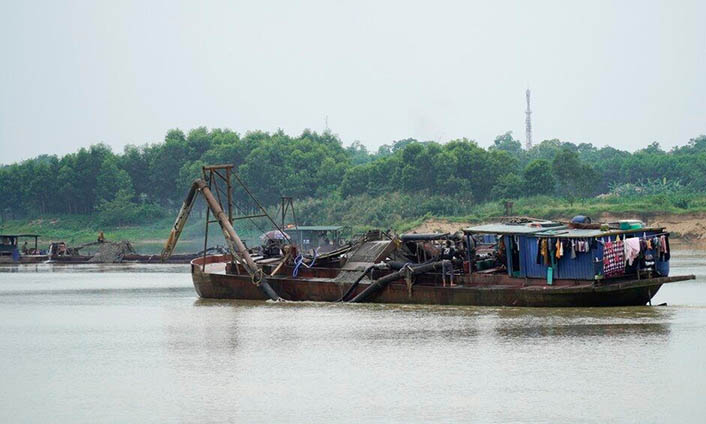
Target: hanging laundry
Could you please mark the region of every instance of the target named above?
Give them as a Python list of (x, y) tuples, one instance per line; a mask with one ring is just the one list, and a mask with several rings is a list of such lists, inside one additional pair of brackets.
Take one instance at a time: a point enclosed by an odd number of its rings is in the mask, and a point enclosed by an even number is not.
[(571, 257), (572, 259), (576, 259), (577, 255), (576, 254), (576, 242), (575, 240), (571, 240), (570, 242), (571, 246)]
[(589, 246), (589, 250), (592, 249), (597, 249), (598, 245), (598, 242), (596, 238), (592, 238)]
[(548, 247), (548, 243), (547, 239), (541, 239), (541, 254), (543, 257), (544, 261), (543, 261), (545, 266), (549, 266), (550, 262), (550, 255)]
[(561, 241), (561, 239), (557, 239), (556, 246), (556, 251), (555, 255), (556, 259), (560, 259), (563, 255), (563, 245)]
[(625, 238), (624, 245), (624, 254), (629, 266), (632, 266), (635, 259), (639, 256), (640, 250), (640, 240), (637, 236), (632, 238)]
[(659, 257), (660, 261), (668, 261), (670, 258), (670, 251), (668, 237), (664, 235), (663, 235), (659, 237)]
[(587, 241), (583, 240), (578, 240), (577, 243), (577, 252), (584, 253), (586, 253), (590, 251), (590, 245)]
[(604, 243), (603, 262), (603, 273), (606, 278), (624, 274), (625, 266), (625, 260), (623, 242), (619, 241), (612, 242), (608, 241)]

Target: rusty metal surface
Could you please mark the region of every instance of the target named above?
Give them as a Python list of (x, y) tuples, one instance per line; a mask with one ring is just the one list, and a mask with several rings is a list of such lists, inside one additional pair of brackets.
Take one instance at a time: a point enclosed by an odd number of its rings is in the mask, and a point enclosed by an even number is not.
[(368, 241), (360, 245), (352, 254), (347, 261), (343, 268), (344, 270), (353, 271), (361, 271), (373, 264), (382, 261), (395, 247), (394, 243), (390, 240), (380, 240), (376, 241)]
[[(404, 280), (398, 280), (392, 283), (370, 301), (376, 303), (433, 304), (446, 305), (513, 306), (569, 307), (578, 306), (630, 306), (645, 305), (658, 291), (662, 284), (692, 278), (692, 275), (682, 277), (663, 277), (637, 281), (628, 281), (596, 287), (588, 284), (556, 286), (523, 286), (522, 282), (510, 284), (473, 285), (450, 287), (420, 283), (413, 286), (411, 291)], [(286, 300), (299, 301), (321, 301), (332, 302), (338, 300), (352, 284), (345, 282), (340, 282), (330, 278), (314, 277), (297, 280), (287, 276), (267, 279), (275, 291)], [(249, 276), (203, 273), (199, 265), (192, 265), (192, 276), (195, 288), (200, 297), (208, 298), (265, 300), (266, 298), (261, 291), (250, 283)], [(353, 290), (353, 297), (369, 286), (369, 281), (365, 281)]]

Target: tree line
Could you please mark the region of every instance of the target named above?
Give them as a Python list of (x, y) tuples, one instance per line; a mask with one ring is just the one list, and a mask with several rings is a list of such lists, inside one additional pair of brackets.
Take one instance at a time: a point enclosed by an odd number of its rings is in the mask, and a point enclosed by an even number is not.
[(382, 198), (393, 193), (445, 196), (468, 204), (538, 195), (587, 198), (604, 193), (641, 193), (660, 185), (686, 192), (703, 193), (706, 186), (706, 136), (696, 137), (683, 146), (664, 151), (656, 142), (634, 152), (608, 147), (599, 148), (591, 144), (546, 140), (526, 151), (510, 132), (498, 136), (490, 147), (485, 148), (466, 138), (441, 143), (408, 139), (400, 140), (370, 152), (359, 141), (345, 147), (339, 138), (330, 132), (318, 133), (307, 130), (298, 136), (290, 136), (281, 131), (271, 133), (256, 131), (242, 135), (230, 130), (199, 127), (186, 133), (178, 129), (168, 131), (163, 142), (140, 146), (128, 145), (122, 153), (115, 153), (105, 144), (97, 144), (63, 156), (43, 155), (17, 163), (0, 166), (0, 211), (5, 218), (35, 217), (51, 214), (99, 214), (112, 223), (140, 222), (178, 208), (190, 183), (201, 174), (201, 165), (231, 162), (255, 195), (266, 205), (275, 205), (283, 194), (301, 199), (314, 198), (346, 199), (362, 195)]

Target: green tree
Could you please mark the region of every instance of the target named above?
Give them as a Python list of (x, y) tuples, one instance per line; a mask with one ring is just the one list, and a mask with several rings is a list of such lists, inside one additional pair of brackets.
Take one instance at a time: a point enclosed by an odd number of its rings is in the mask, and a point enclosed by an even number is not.
[(499, 150), (504, 151), (508, 153), (513, 157), (519, 160), (523, 158), (524, 152), (522, 145), (520, 141), (516, 140), (512, 137), (512, 131), (509, 131), (502, 135), (499, 135), (495, 138), (494, 143), (489, 150)]
[(598, 182), (598, 176), (594, 169), (589, 165), (580, 162), (577, 152), (564, 146), (556, 155), (552, 163), (552, 169), (556, 180), (559, 193), (564, 196), (573, 198), (578, 197), (586, 197), (595, 194), (595, 188)]
[(550, 195), (554, 193), (555, 187), (555, 181), (552, 169), (552, 165), (548, 160), (542, 159), (535, 159), (526, 166), (523, 172), (523, 185), (525, 194), (529, 196), (536, 195)]
[(130, 177), (126, 171), (118, 168), (116, 157), (109, 157), (104, 160), (96, 179), (96, 185), (95, 190), (98, 203), (109, 201), (114, 199), (118, 191), (122, 190), (126, 193), (134, 197), (134, 191)]
[(350, 158), (351, 163), (354, 165), (358, 165), (370, 162), (373, 158), (369, 153), (366, 147), (359, 140), (355, 140), (350, 146), (346, 148), (346, 152)]
[(507, 199), (516, 199), (524, 195), (524, 180), (519, 176), (513, 173), (510, 173), (499, 177), (498, 181), (492, 189), (491, 193), (491, 197), (496, 200)]

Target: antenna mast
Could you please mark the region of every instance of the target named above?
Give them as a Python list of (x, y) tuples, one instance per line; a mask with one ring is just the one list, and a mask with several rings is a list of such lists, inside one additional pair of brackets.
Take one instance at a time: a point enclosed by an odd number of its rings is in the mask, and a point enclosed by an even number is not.
[(530, 96), (530, 92), (529, 87), (526, 91), (526, 100), (527, 104), (526, 115), (526, 149), (529, 150), (532, 148), (532, 132), (531, 119)]

